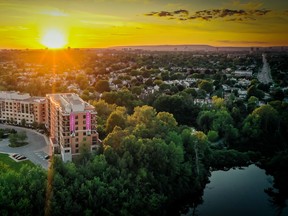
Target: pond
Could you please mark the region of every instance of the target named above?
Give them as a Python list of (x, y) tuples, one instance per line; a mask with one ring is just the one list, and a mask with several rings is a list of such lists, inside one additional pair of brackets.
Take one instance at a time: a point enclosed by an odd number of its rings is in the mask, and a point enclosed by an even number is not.
[(261, 169), (254, 165), (251, 165), (242, 169), (231, 169), (228, 171), (215, 171), (211, 173), (210, 182), (206, 186), (204, 190), (203, 203), (194, 209), (190, 208), (188, 215), (207, 216), (223, 216), (227, 215), (240, 216), (246, 215), (247, 216), (251, 215), (256, 216), (288, 215), (288, 211), (287, 207), (280, 211), (270, 200), (269, 196), (265, 193), (265, 189), (272, 188), (273, 186), (273, 177), (265, 174), (265, 170)]

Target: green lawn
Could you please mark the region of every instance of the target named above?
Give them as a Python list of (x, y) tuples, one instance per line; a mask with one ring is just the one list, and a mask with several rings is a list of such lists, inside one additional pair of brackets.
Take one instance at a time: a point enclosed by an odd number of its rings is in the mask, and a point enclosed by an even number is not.
[(15, 162), (14, 160), (10, 158), (8, 154), (0, 153), (0, 169), (1, 171), (4, 167), (4, 170), (6, 170), (6, 168), (11, 169), (15, 171), (19, 171), (23, 165), (27, 164), (29, 166), (33, 167), (35, 166), (31, 161), (27, 160), (19, 162)]

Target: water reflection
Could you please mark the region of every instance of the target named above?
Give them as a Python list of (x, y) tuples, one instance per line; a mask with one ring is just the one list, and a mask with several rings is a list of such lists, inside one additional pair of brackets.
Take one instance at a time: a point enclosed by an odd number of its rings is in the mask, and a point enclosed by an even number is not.
[(281, 193), (273, 188), (273, 177), (265, 174), (265, 170), (261, 169), (254, 165), (251, 165), (243, 169), (231, 169), (228, 171), (215, 171), (211, 173), (210, 183), (204, 188), (203, 203), (197, 202), (190, 203), (190, 207), (188, 212), (183, 215), (200, 216), (209, 216), (226, 215), (241, 216), (245, 215), (262, 216), (280, 215), (283, 216), (288, 214), (285, 198)]

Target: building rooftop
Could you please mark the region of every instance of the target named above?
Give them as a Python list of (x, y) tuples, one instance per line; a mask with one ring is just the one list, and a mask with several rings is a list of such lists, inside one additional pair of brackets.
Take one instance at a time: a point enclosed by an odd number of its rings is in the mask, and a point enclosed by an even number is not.
[(61, 107), (62, 111), (67, 113), (76, 112), (82, 112), (88, 110), (94, 109), (94, 107), (88, 103), (82, 100), (77, 94), (71, 93), (60, 93), (58, 94), (47, 94), (47, 97), (54, 101), (57, 104)]
[(24, 94), (17, 91), (0, 91), (0, 99), (13, 100), (23, 100), (31, 98), (31, 97), (28, 93), (24, 93)]
[(18, 91), (0, 91), (0, 99), (5, 100), (18, 100), (30, 102), (35, 102), (40, 103), (45, 101), (45, 98), (43, 97), (31, 97), (29, 93), (21, 93)]

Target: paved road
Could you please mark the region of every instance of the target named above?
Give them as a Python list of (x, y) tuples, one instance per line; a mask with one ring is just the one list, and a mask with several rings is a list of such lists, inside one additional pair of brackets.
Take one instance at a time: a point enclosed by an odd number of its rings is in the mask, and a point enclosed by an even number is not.
[(258, 73), (257, 77), (260, 82), (266, 84), (271, 83), (273, 82), (271, 74), (271, 70), (266, 58), (266, 56), (264, 53), (262, 56), (263, 65), (262, 70)]
[(33, 130), (25, 128), (18, 127), (7, 125), (0, 124), (0, 128), (13, 128), (18, 131), (26, 131), (27, 137), (27, 142), (30, 144), (20, 147), (14, 148), (8, 147), (9, 141), (8, 139), (3, 139), (0, 143), (0, 152), (9, 153), (17, 153), (21, 154), (25, 156), (34, 163), (41, 166), (46, 169), (48, 169), (48, 162), (44, 157), (49, 154), (49, 145), (47, 137)]

